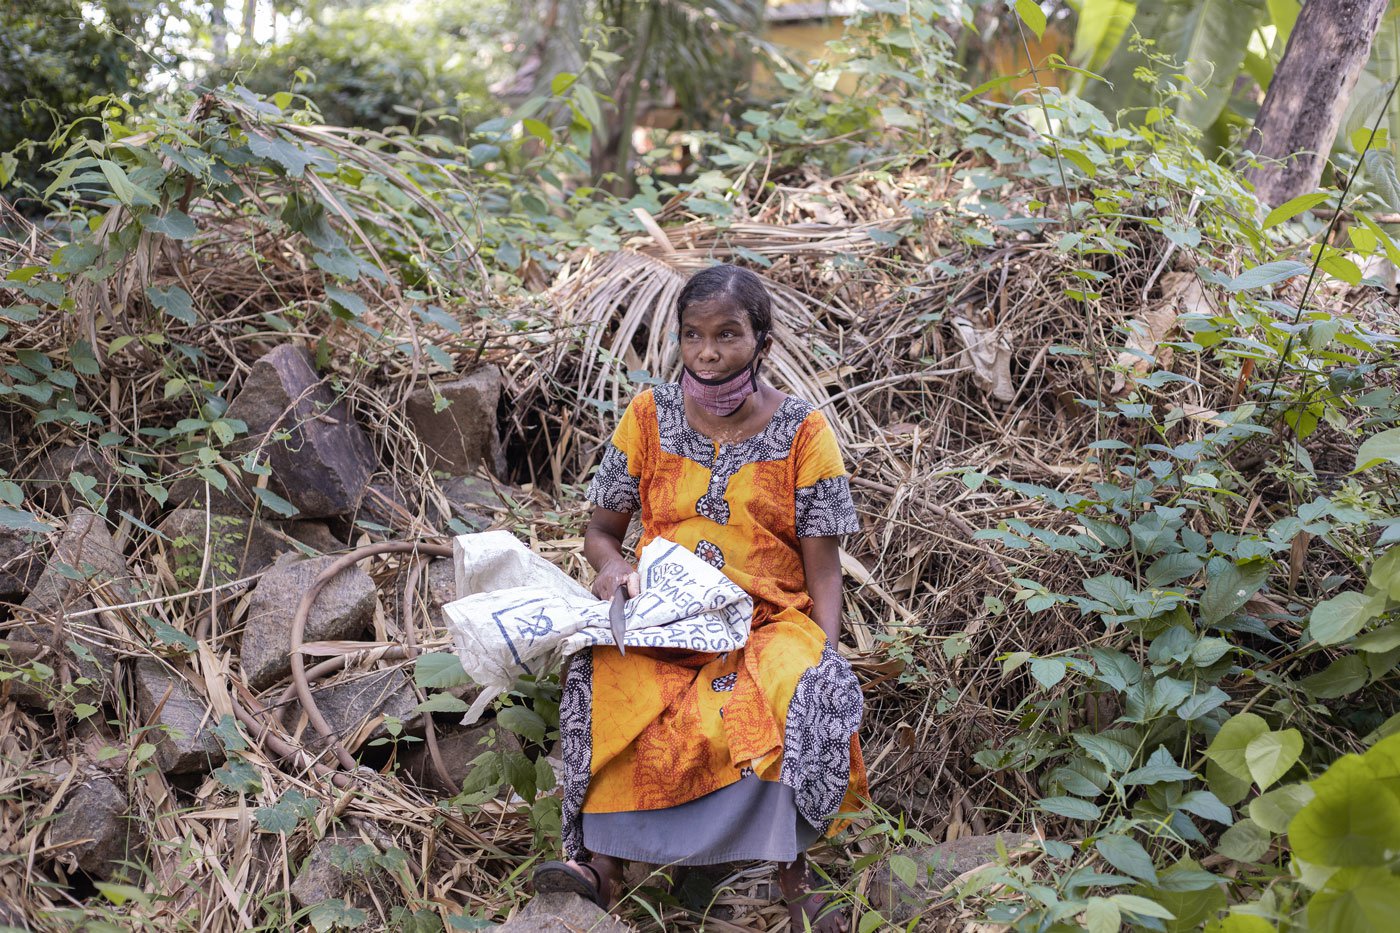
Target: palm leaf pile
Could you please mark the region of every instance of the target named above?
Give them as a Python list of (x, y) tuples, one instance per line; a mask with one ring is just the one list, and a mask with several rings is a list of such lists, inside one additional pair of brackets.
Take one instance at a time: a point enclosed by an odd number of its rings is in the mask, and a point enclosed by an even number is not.
[[(123, 141), (125, 165), (189, 181), (164, 187), (159, 210), (187, 218), (173, 238), (131, 221), (155, 210), (112, 203), (72, 266), (53, 236), (13, 216), (0, 255), (28, 286), (7, 300), (0, 364), (23, 387), (39, 353), (73, 376), (68, 395), (90, 418), (31, 417), (49, 403), (0, 396), (6, 507), (59, 527), (84, 505), (102, 508), (135, 581), (130, 600), (80, 590), (95, 612), (73, 614), (70, 637), (103, 639), (123, 666), (159, 662), (203, 703), (239, 767), (173, 779), (151, 764), (152, 735), (116, 679), (86, 716), (61, 699), (51, 711), (7, 699), (0, 707), (0, 923), (44, 916), (203, 931), (289, 927), (289, 884), (328, 834), (355, 854), (338, 918), (398, 929), (433, 929), (469, 914), (502, 917), (523, 899), (520, 869), (537, 852), (540, 809), (508, 791), (448, 800), (398, 767), (399, 752), (358, 735), (340, 738), (368, 767), (353, 772), (310, 740), (295, 687), (285, 680), (259, 693), (245, 683), (234, 654), (252, 580), (217, 587), (174, 571), (184, 559), (157, 528), (180, 481), (214, 484), (189, 444), (170, 442), (170, 433), (236, 395), (261, 352), (286, 341), (308, 346), (372, 438), (400, 520), (332, 523), (332, 553), (399, 539), (444, 545), (451, 507), (401, 409), (414, 388), (487, 361), (506, 374), (502, 426), (510, 466), (486, 517), (581, 576), (582, 487), (620, 410), (641, 386), (675, 377), (674, 300), (687, 274), (715, 260), (750, 264), (771, 282), (778, 330), (769, 376), (829, 414), (845, 447), (864, 527), (846, 541), (848, 646), (867, 693), (866, 752), (877, 810), (908, 814), (909, 823), (936, 840), (1024, 825), (996, 820), (1038, 794), (1033, 773), (985, 770), (974, 755), (1018, 732), (1033, 683), (1024, 668), (1004, 675), (1001, 659), (1014, 651), (1046, 656), (1084, 643), (1081, 622), (1067, 606), (1035, 615), (1009, 610), (1030, 564), (976, 534), (1011, 520), (1054, 526), (1060, 513), (976, 478), (978, 473), (1070, 491), (1096, 478), (1086, 460), (1097, 433), (1083, 400), (1114, 401), (1142, 373), (1179, 312), (1214, 301), (1169, 262), (1162, 237), (1144, 226), (1124, 227), (1125, 255), (1099, 257), (1104, 292), (1089, 304), (1064, 294), (1078, 284), (1064, 256), (1037, 233), (998, 234), (991, 245), (968, 246), (953, 223), (961, 188), (954, 166), (822, 178), (798, 173), (740, 190), (725, 221), (672, 204), (615, 252), (578, 251), (538, 294), (487, 290), (468, 224), (428, 188), (471, 199), (440, 159), (392, 139), (274, 120), (246, 105), (208, 100), (186, 120)], [(415, 555), (385, 550), (364, 561), (378, 588), (374, 642), (324, 643), (326, 686), (413, 667), (413, 653), (447, 644)], [(46, 835), (58, 808), (83, 781), (117, 785), (149, 843), (123, 881), (97, 883)], [(733, 874), (708, 908), (657, 894), (658, 878), (641, 874), (631, 919), (648, 928), (777, 929), (782, 913), (761, 870)], [(1206, 371), (1161, 390), (1160, 399), (1208, 419), (1236, 389), (1230, 374)], [(1107, 569), (1070, 553), (1037, 556), (1036, 575), (1092, 576)], [(864, 821), (849, 840), (851, 856), (880, 853), (888, 842)], [(238, 172), (216, 167), (216, 139), (244, 149)], [(865, 875), (848, 880), (845, 856), (830, 848), (820, 858), (861, 894)], [(1011, 200), (1056, 202), (1056, 193), (1021, 183)], [(1102, 375), (1131, 346), (1118, 388)], [(99, 474), (93, 488), (53, 462)], [(19, 626), (21, 609), (0, 604), (0, 619)], [(937, 202), (949, 207), (914, 215), (906, 205)], [(545, 745), (527, 750), (547, 768)]]

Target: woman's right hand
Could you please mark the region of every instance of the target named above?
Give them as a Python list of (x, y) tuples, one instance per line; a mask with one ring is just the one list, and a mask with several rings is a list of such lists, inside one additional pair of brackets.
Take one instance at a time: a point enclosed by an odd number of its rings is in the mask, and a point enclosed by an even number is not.
[(640, 578), (636, 569), (627, 561), (619, 558), (609, 562), (600, 569), (592, 585), (592, 594), (600, 600), (611, 600), (618, 586), (626, 584), (628, 598), (634, 597), (640, 593)]

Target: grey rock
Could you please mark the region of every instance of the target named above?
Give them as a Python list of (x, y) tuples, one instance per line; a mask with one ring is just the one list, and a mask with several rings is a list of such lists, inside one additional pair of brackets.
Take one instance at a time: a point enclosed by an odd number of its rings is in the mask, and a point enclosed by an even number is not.
[[(288, 676), (291, 670), (289, 651), (293, 618), (303, 596), (317, 576), (338, 558), (328, 556), (308, 560), (289, 554), (281, 557), (260, 579), (250, 598), (240, 654), (244, 678), (254, 689), (263, 689)], [(304, 641), (347, 639), (360, 634), (368, 627), (373, 614), (376, 594), (374, 582), (364, 570), (356, 565), (341, 572), (321, 589), (310, 611), (304, 633)]]
[(277, 347), (258, 360), (240, 392), (229, 407), (227, 417), (244, 421), (249, 429), (248, 446), (262, 445), (277, 492), (298, 509), (300, 518), (333, 517), (354, 512), (377, 462), (368, 435), (352, 418), (345, 400), (337, 398), (328, 384), (322, 383), (305, 349), (288, 344)]
[(133, 859), (139, 849), (139, 838), (127, 817), (129, 803), (125, 791), (114, 779), (103, 774), (89, 773), (72, 785), (65, 800), (48, 828), (48, 845), (67, 847), (59, 857), (76, 864), (78, 868), (97, 878), (110, 878), (121, 869), (118, 860)]
[(61, 514), (80, 506), (92, 505), (69, 480), (74, 472), (89, 477), (96, 482), (89, 492), (96, 502), (104, 502), (117, 507), (125, 507), (129, 498), (127, 488), (122, 485), (115, 465), (116, 453), (88, 444), (75, 446), (48, 448), (39, 457), (32, 475), (25, 484), (29, 488), (33, 502), (50, 512)]
[[(503, 475), (506, 467), (497, 428), (496, 413), (501, 394), (501, 373), (495, 366), (486, 365), (460, 380), (421, 387), (408, 397), (405, 414), (428, 455), (430, 469), (453, 473), (473, 472), (481, 462), (498, 475)], [(439, 397), (448, 403), (446, 407), (435, 411)]]
[(905, 850), (901, 853), (913, 859), (919, 870), (916, 888), (912, 889), (893, 875), (886, 862), (871, 869), (867, 891), (872, 905), (897, 924), (906, 923), (920, 912), (926, 903), (941, 896), (957, 877), (977, 867), (995, 862), (998, 857), (998, 839), (1008, 852), (1025, 842), (1031, 837), (1018, 833), (1001, 833), (965, 837), (936, 845)]
[(177, 675), (159, 661), (148, 658), (136, 663), (134, 673), (136, 703), (143, 722), (161, 727), (160, 731), (147, 733), (156, 743), (156, 762), (163, 772), (172, 774), (205, 773), (223, 763), (225, 755), (221, 744), (209, 729), (214, 722), (208, 715), (208, 708), (184, 678)]
[(309, 907), (327, 900), (344, 897), (351, 885), (351, 877), (336, 865), (336, 848), (351, 852), (361, 844), (360, 837), (347, 830), (336, 830), (315, 843), (288, 889), (294, 901), (301, 907)]
[(283, 521), (272, 525), (283, 538), (293, 540), (321, 554), (336, 552), (346, 549), (346, 543), (337, 538), (325, 522), (315, 521)]
[(502, 484), (494, 485), (489, 481), (473, 476), (457, 476), (441, 481), (440, 486), (449, 508), (449, 517), (457, 519), (473, 532), (487, 530), (494, 524), (493, 514), (509, 508), (502, 495), (524, 496), (518, 490)]
[[(355, 747), (352, 741), (371, 720), (381, 719), (364, 737), (366, 742), (388, 735), (382, 723), (382, 716), (392, 716), (405, 721), (414, 719), (417, 700), (410, 680), (403, 670), (395, 668), (356, 674), (338, 683), (323, 686), (313, 685), (312, 691), (317, 707), (341, 741)], [(329, 743), (316, 732), (314, 727), (306, 724), (302, 733), (303, 743), (314, 752), (324, 749)], [(295, 729), (300, 715), (300, 706), (293, 705), (286, 713), (287, 724)]]
[(520, 750), (519, 740), (512, 732), (496, 726), (494, 720), (466, 727), (458, 726), (447, 728), (437, 727), (437, 739), (440, 755), (447, 771), (447, 782), (442, 779), (433, 765), (426, 741), (412, 744), (400, 758), (400, 767), (421, 786), (432, 788), (447, 794), (454, 795), (461, 792), (463, 782), (472, 769), (473, 760), (486, 751)]
[(363, 519), (400, 533), (422, 530), (416, 518), (417, 512), (401, 488), (392, 480), (381, 477), (369, 483), (355, 519)]
[[(348, 900), (353, 888), (363, 886), (371, 887), (381, 902), (394, 900), (388, 875), (377, 867), (363, 864), (356, 868), (356, 852), (365, 853), (365, 845), (376, 854), (382, 853), (393, 845), (393, 840), (374, 823), (366, 820), (355, 820), (356, 825), (365, 830), (363, 835), (348, 825), (333, 829), (313, 845), (288, 889), (293, 900), (301, 907), (309, 907), (329, 899), (344, 898)], [(365, 836), (372, 840), (372, 844), (365, 841)], [(340, 866), (348, 866), (351, 870), (347, 871)]]
[(160, 524), (159, 530), (167, 536), (171, 557), (171, 568), (180, 583), (193, 588), (199, 577), (208, 541), (208, 570), (203, 581), (206, 587), (219, 585), (254, 574), (271, 565), (276, 558), (291, 549), (285, 539), (262, 522), (244, 516), (207, 513), (202, 509), (182, 509), (173, 510)]
[(441, 558), (430, 561), (427, 570), (425, 587), (421, 582), (417, 591), (418, 597), (425, 606), (429, 620), (434, 628), (443, 628), (445, 624), (443, 608), (446, 604), (457, 599), (455, 571), (452, 559)]
[(577, 933), (584, 930), (593, 933), (631, 933), (635, 928), (590, 902), (576, 895), (564, 893), (550, 893), (536, 896), (515, 915), (497, 928), (501, 933)]
[[(116, 657), (100, 639), (73, 632), (73, 620), (85, 627), (103, 628), (100, 615), (94, 614), (71, 620), (74, 614), (96, 608), (95, 595), (103, 605), (114, 605), (132, 601), (131, 577), (124, 558), (112, 538), (103, 519), (88, 509), (78, 509), (71, 515), (44, 570), (23, 603), (18, 614), (19, 624), (6, 636), (15, 641), (47, 645), (56, 653), (44, 661), (54, 668), (59, 654), (66, 659), (72, 681), (83, 678), (92, 682), (78, 685), (72, 701), (99, 705)], [(12, 681), (12, 696), (31, 705), (46, 706), (60, 685), (33, 685), (18, 679)], [(86, 650), (81, 655), (66, 645), (74, 640)]]
[(31, 532), (0, 529), (0, 600), (20, 600), (32, 589), (43, 572), (44, 562), (39, 550), (44, 536)]

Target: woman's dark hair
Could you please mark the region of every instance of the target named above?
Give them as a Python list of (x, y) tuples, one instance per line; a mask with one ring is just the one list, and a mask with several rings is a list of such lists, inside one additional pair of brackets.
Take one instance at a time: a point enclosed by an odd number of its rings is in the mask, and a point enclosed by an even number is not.
[(728, 297), (733, 299), (743, 308), (756, 335), (770, 333), (772, 325), (771, 299), (761, 278), (750, 270), (728, 264), (719, 264), (700, 271), (691, 276), (682, 289), (677, 300), (677, 323), (682, 324), (685, 310), (693, 303)]

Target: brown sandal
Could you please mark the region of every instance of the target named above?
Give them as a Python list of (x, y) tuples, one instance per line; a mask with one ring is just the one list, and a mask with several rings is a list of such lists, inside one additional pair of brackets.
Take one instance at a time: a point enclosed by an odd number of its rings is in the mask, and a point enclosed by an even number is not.
[[(609, 907), (604, 890), (606, 882), (599, 870), (587, 862), (577, 863), (577, 867), (561, 861), (547, 861), (538, 865), (532, 874), (532, 886), (536, 894), (555, 893), (571, 893), (590, 901), (606, 911)], [(581, 872), (585, 871), (593, 876), (592, 882)]]

